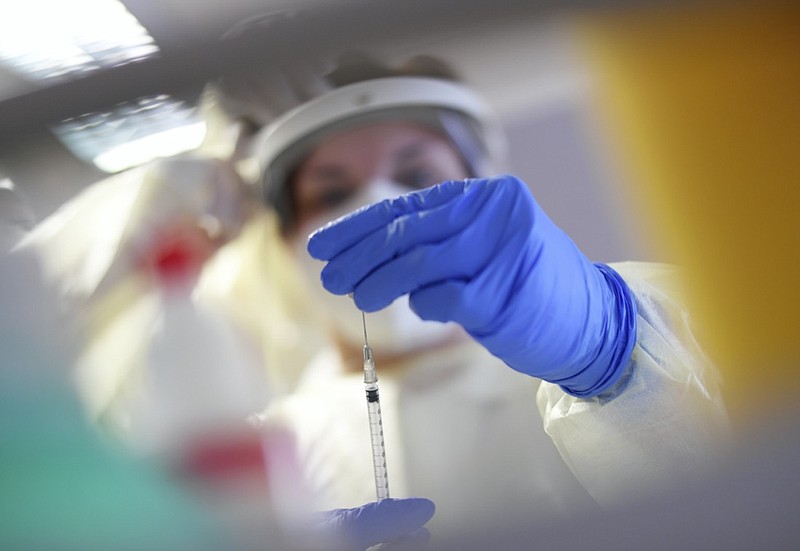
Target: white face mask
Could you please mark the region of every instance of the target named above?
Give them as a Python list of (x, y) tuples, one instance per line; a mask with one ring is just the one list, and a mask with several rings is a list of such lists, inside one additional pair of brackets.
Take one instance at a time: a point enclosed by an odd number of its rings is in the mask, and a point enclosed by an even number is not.
[[(350, 297), (331, 294), (323, 288), (319, 277), (325, 262), (313, 259), (306, 250), (307, 238), (312, 232), (333, 220), (366, 205), (407, 193), (412, 189), (389, 181), (380, 180), (371, 183), (339, 207), (303, 225), (292, 243), (292, 247), (308, 283), (314, 303), (321, 308), (320, 314), (328, 318), (339, 335), (349, 344), (360, 347), (364, 342), (361, 314)], [(373, 348), (385, 354), (400, 354), (423, 348), (450, 339), (458, 330), (457, 324), (426, 321), (421, 319), (410, 309), (407, 295), (398, 299), (382, 310), (366, 314), (366, 320), (369, 344)]]

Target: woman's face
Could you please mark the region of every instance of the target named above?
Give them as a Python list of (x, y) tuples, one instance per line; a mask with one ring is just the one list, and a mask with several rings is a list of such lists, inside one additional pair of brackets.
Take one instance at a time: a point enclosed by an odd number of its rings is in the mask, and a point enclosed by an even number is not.
[(322, 216), (326, 211), (334, 209), (370, 183), (379, 180), (387, 180), (406, 186), (410, 189), (420, 189), (447, 180), (468, 178), (467, 170), (457, 152), (443, 136), (431, 130), (411, 123), (395, 122), (383, 122), (366, 125), (341, 132), (322, 141), (298, 168), (293, 183), (293, 195), (296, 219), (295, 231), (310, 220)]

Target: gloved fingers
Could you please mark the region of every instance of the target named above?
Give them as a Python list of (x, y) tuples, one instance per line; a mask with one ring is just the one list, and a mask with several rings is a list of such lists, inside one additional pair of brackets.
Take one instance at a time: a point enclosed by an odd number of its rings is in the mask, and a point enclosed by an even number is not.
[(422, 320), (445, 322), (462, 319), (464, 317), (463, 298), (466, 294), (468, 282), (464, 280), (448, 280), (418, 289), (409, 294), (409, 306)]
[(356, 284), (353, 291), (355, 303), (358, 308), (367, 312), (379, 310), (387, 306), (397, 298), (421, 288), (445, 281), (468, 281), (475, 277), (491, 260), (494, 246), (477, 249), (474, 246), (476, 236), (485, 234), (485, 223), (477, 223), (443, 242), (415, 247), (407, 252), (382, 264)]
[(473, 281), (450, 280), (421, 288), (409, 294), (409, 304), (412, 310), (422, 319), (430, 321), (448, 322), (455, 321), (469, 331), (477, 327), (484, 327), (495, 319), (498, 308), (487, 308), (483, 306), (490, 302), (502, 302), (497, 300), (494, 293), (481, 292), (485, 288)]
[[(461, 263), (472, 264), (488, 255), (495, 245), (491, 229), (497, 225), (492, 216), (492, 208), (486, 208), (491, 196), (474, 188), (475, 191), (462, 194), (448, 203), (422, 212), (418, 212), (396, 218), (386, 226), (379, 228), (333, 258), (322, 271), (322, 282), (326, 289), (335, 294), (345, 294), (351, 292), (359, 282), (383, 266), (401, 258), (405, 261), (394, 264), (398, 270), (397, 277), (405, 280), (403, 294), (418, 286), (415, 276), (419, 276), (425, 284), (437, 280), (430, 278), (447, 264), (452, 266), (455, 273), (465, 276)], [(386, 283), (389, 289), (396, 287), (396, 281), (392, 277)], [(440, 245), (434, 250), (439, 256), (428, 254), (432, 244)], [(479, 242), (487, 246), (476, 250), (473, 245)], [(383, 274), (392, 274), (382, 269)], [(447, 277), (446, 271), (441, 277)]]
[(386, 226), (397, 218), (422, 211), (431, 210), (457, 199), (461, 196), (468, 185), (468, 181), (447, 181), (432, 187), (406, 194), (394, 199), (382, 201), (356, 211), (332, 222), (313, 233), (309, 239), (307, 248), (312, 257), (321, 260), (330, 260), (377, 230)]
[(435, 509), (433, 502), (424, 498), (414, 498), (396, 499), (388, 498), (352, 509), (339, 509), (324, 514), (321, 528), (349, 549), (363, 549), (379, 543), (393, 541), (419, 530), (433, 516)]
[[(515, 300), (516, 286), (530, 275), (526, 270), (526, 254), (517, 252), (518, 246), (512, 243), (507, 243), (506, 252), (505, 256), (507, 261), (501, 266), (493, 266), (497, 269), (485, 269), (472, 280), (461, 296), (458, 305), (464, 307), (458, 313), (457, 321), (468, 331), (473, 335), (477, 332), (485, 331), (499, 319), (502, 311), (507, 311), (510, 301)], [(528, 304), (528, 309), (538, 309), (540, 304)], [(481, 308), (475, 308), (474, 304), (480, 304)]]
[[(475, 270), (473, 277), (460, 279), (452, 278), (423, 286), (409, 293), (409, 306), (421, 319), (442, 322), (455, 321), (470, 332), (483, 330), (493, 322), (507, 305), (508, 297), (512, 296), (515, 284), (525, 262), (524, 254), (509, 252), (518, 248), (513, 239), (501, 243), (503, 251), (497, 250), (484, 267)], [(500, 257), (506, 257), (502, 263), (495, 260)], [(536, 304), (530, 304), (530, 309), (537, 308)]]

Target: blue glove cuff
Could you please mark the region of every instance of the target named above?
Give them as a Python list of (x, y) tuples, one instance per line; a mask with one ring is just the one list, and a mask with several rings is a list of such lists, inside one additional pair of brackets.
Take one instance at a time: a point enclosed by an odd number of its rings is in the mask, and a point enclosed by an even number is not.
[(604, 277), (610, 291), (609, 301), (614, 302), (607, 309), (609, 316), (606, 322), (602, 343), (597, 355), (584, 369), (566, 379), (555, 381), (565, 392), (576, 397), (589, 398), (597, 396), (616, 384), (624, 372), (629, 361), (636, 341), (637, 327), (637, 313), (633, 294), (620, 275), (606, 264), (595, 263), (595, 266)]

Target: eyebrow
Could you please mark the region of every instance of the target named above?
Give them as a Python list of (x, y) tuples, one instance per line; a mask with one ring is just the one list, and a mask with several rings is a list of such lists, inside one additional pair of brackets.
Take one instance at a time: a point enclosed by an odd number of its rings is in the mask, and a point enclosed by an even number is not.
[(327, 180), (335, 180), (346, 179), (347, 175), (345, 170), (340, 166), (335, 163), (327, 162), (311, 168), (311, 172), (315, 178), (321, 178)]

